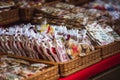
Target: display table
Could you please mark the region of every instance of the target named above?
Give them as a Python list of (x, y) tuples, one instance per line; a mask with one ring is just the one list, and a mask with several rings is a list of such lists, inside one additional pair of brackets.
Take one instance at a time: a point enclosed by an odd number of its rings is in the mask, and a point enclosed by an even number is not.
[(91, 77), (97, 74), (110, 68), (120, 63), (120, 53), (117, 54), (113, 56), (103, 60), (89, 67), (75, 73), (69, 76), (64, 78), (60, 78), (59, 80), (87, 80)]

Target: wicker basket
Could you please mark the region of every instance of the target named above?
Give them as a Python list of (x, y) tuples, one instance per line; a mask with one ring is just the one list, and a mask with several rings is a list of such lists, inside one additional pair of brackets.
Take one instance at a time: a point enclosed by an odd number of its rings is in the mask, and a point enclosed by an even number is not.
[(59, 72), (61, 77), (65, 77), (70, 75), (76, 72), (85, 68), (98, 62), (101, 60), (101, 56), (100, 49), (99, 49), (97, 50), (96, 50), (92, 52), (85, 56), (76, 58), (76, 59), (68, 61), (69, 62), (62, 63), (58, 63), (59, 67)]
[(104, 46), (98, 46), (95, 48), (101, 49), (102, 57), (103, 59), (111, 56), (116, 54), (116, 53), (120, 52), (120, 44), (117, 40), (116, 42), (114, 42)]
[(87, 67), (100, 61), (101, 61), (101, 54), (100, 49), (98, 49), (94, 51), (87, 55), (82, 57), (82, 63), (84, 67)]
[(19, 20), (19, 15), (18, 11), (20, 10), (17, 9), (11, 9), (13, 10), (5, 11), (1, 12), (0, 15), (0, 25), (5, 25), (15, 22)]
[(33, 7), (29, 8), (20, 8), (20, 19), (23, 21), (31, 21), (32, 17), (33, 17), (34, 9)]
[(37, 73), (33, 76), (30, 77), (24, 80), (58, 80), (59, 76), (58, 71), (58, 66), (56, 64), (45, 61), (32, 59), (28, 58), (15, 56), (11, 55), (6, 55), (9, 57), (17, 58), (29, 61), (31, 62), (35, 62), (40, 63), (38, 62), (47, 64), (51, 65), (49, 68)]

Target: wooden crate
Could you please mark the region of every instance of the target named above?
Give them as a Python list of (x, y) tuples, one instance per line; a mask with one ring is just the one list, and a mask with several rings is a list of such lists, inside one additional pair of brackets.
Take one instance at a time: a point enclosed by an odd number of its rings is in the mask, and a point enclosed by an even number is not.
[(33, 76), (30, 77), (24, 80), (58, 80), (59, 76), (58, 71), (58, 66), (54, 63), (53, 63), (46, 61), (41, 60), (31, 59), (29, 58), (16, 56), (7, 54), (8, 57), (16, 58), (25, 60), (31, 62), (40, 63), (44, 63), (50, 65), (51, 65), (51, 66), (44, 70), (37, 73)]

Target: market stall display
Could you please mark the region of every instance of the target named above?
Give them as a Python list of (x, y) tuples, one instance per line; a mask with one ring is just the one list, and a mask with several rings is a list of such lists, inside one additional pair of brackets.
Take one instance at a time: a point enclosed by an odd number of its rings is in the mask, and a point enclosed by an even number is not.
[[(60, 67), (60, 72), (61, 76), (66, 76), (71, 74), (79, 70), (89, 66), (101, 60), (100, 54), (100, 50), (95, 50), (90, 41), (89, 40), (88, 36), (86, 34), (86, 30), (82, 29), (81, 30), (73, 29), (68, 29), (64, 26), (58, 26), (46, 24), (38, 25), (33, 25), (29, 24), (25, 25), (24, 24), (22, 25), (17, 25), (13, 27), (7, 28), (0, 28), (1, 34), (1, 39), (0, 37), (1, 44), (0, 48), (1, 47), (0, 51), (4, 53), (8, 53), (12, 55), (22, 56), (27, 57), (34, 59), (42, 59), (47, 60), (58, 63)], [(75, 33), (76, 32), (78, 33)]]
[[(81, 27), (81, 26), (91, 22), (92, 21), (98, 21), (100, 23), (112, 24), (110, 23), (114, 21), (113, 20), (112, 18), (107, 11), (102, 11), (102, 12), (98, 10), (92, 9), (87, 9), (82, 7), (71, 5), (66, 3), (58, 2), (49, 2), (51, 3), (46, 3), (45, 6), (43, 6), (39, 8), (37, 8), (37, 10), (33, 19), (33, 22), (38, 23), (43, 20), (41, 19), (44, 18), (42, 19), (47, 18), (48, 22), (52, 24), (65, 25), (74, 25), (71, 27)], [(56, 6), (53, 6), (54, 3)], [(62, 5), (63, 3), (65, 5)], [(60, 6), (57, 6), (58, 4)], [(67, 6), (67, 7), (65, 6), (66, 4)], [(62, 6), (62, 9), (61, 7)]]
[[(41, 55), (43, 58), (51, 61), (60, 62), (69, 61), (67, 60), (72, 59), (78, 56), (79, 55), (85, 54), (90, 52), (94, 50), (94, 48), (89, 40), (89, 39), (86, 34), (86, 30), (81, 30), (73, 29), (67, 30), (67, 28), (63, 26), (50, 26), (49, 24), (45, 24), (40, 26), (41, 25), (33, 25), (29, 24), (25, 25), (24, 24), (22, 25), (17, 25), (13, 27), (7, 28), (0, 28), (1, 34), (1, 51), (5, 53), (10, 53), (14, 54), (18, 53), (20, 56), (24, 56), (23, 55), (27, 57), (28, 56), (32, 58), (36, 58), (39, 59), (39, 56), (37, 55)], [(75, 33), (76, 32), (78, 33)], [(62, 49), (59, 49), (60, 48)], [(29, 55), (30, 54), (32, 55)]]
[[(116, 16), (112, 16), (109, 11), (101, 11), (96, 9), (88, 8), (84, 6), (84, 7), (75, 6), (70, 4), (60, 2), (52, 2), (45, 4), (45, 6), (38, 8), (37, 9), (38, 12), (36, 14), (33, 21), (37, 22), (35, 23), (40, 23), (41, 21), (45, 19), (51, 24), (61, 25), (65, 25), (70, 28), (74, 27), (75, 28), (80, 28), (84, 27), (87, 31), (87, 35), (90, 37), (91, 41), (93, 41), (94, 46), (102, 46), (110, 44), (115, 43), (116, 39), (118, 42), (120, 39), (119, 35), (110, 27), (115, 27), (114, 22), (115, 21), (114, 18)], [(105, 54), (104, 49), (102, 53), (102, 54), (108, 57), (111, 55), (112, 55), (118, 51), (119, 51), (119, 48), (115, 48), (115, 50), (111, 50), (111, 48), (112, 47), (114, 46), (115, 47), (114, 45), (108, 45), (111, 46), (110, 48), (106, 47), (109, 48), (105, 50), (107, 51)], [(53, 5), (54, 4), (56, 5)], [(119, 19), (119, 16), (118, 17)], [(118, 45), (119, 47), (119, 44)]]
[[(119, 32), (115, 32), (113, 29), (119, 28), (120, 7), (116, 5), (116, 6), (111, 3), (107, 3), (100, 0), (95, 1), (81, 6), (78, 6), (58, 1), (48, 2), (50, 3), (44, 3), (44, 0), (40, 0), (40, 2), (39, 2), (23, 0), (22, 1), (12, 2), (14, 1), (8, 2), (0, 2), (0, 55), (5, 54), (9, 56), (9, 57), (6, 57), (0, 58), (0, 69), (3, 69), (0, 72), (0, 78), (6, 78), (4, 79), (11, 78), (11, 77), (19, 80), (29, 80), (38, 79), (34, 77), (27, 79), (30, 75), (30, 77), (35, 74), (36, 74), (36, 70), (40, 69), (40, 72), (45, 71), (44, 69), (51, 67), (49, 64), (39, 63), (38, 62), (34, 64), (29, 62), (30, 58), (32, 60), (36, 59), (35, 62), (38, 60), (44, 60), (49, 61), (49, 63), (57, 64), (58, 65), (59, 73), (61, 77), (65, 77), (96, 63), (106, 58), (114, 55), (119, 52), (120, 52), (120, 39)], [(59, 77), (57, 73), (57, 66), (55, 72), (49, 71), (44, 72), (39, 75), (37, 75), (37, 77), (39, 76), (40, 80), (53, 80), (58, 78)], [(19, 20), (19, 22), (6, 27), (1, 26), (6, 25), (17, 21)], [(9, 58), (10, 56), (15, 56), (16, 54), (16, 58)], [(46, 72), (47, 75), (50, 74), (51, 78), (45, 75)], [(35, 70), (33, 70), (33, 66), (35, 65)], [(79, 0), (75, 2), (81, 2), (81, 0)], [(27, 57), (28, 61), (24, 61)], [(14, 65), (17, 68), (13, 69)], [(21, 73), (25, 73), (25, 76), (22, 74)], [(74, 0), (72, 0), (67, 1), (70, 2)], [(43, 66), (41, 68), (41, 65), (45, 65)], [(3, 68), (5, 68), (4, 72)], [(20, 60), (18, 59), (17, 58), (20, 58)], [(9, 63), (12, 62), (13, 60), (13, 63)], [(6, 72), (3, 74), (1, 73)], [(89, 0), (84, 0), (87, 1)], [(9, 70), (10, 67), (10, 72)]]

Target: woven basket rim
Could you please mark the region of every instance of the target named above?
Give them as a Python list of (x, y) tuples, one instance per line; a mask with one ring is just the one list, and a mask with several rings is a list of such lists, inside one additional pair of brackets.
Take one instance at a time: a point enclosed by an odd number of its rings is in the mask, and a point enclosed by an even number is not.
[[(56, 66), (51, 66), (53, 67), (49, 67), (49, 68), (39, 72), (34, 74), (34, 75), (24, 80), (28, 80), (38, 76), (45, 73), (50, 71), (58, 67)], [(51, 75), (51, 74), (50, 73), (50, 75)]]
[(6, 55), (10, 57), (23, 59), (26, 60), (34, 62), (38, 62), (39, 64), (39, 62), (49, 64), (57, 66), (57, 64), (53, 62), (47, 61), (41, 59), (37, 60), (39, 59), (34, 59), (25, 57), (21, 56), (23, 57), (14, 55), (7, 53), (0, 53), (0, 55)]
[(60, 64), (64, 64), (72, 62), (82, 57), (85, 57), (90, 55), (96, 52), (100, 52), (100, 49), (98, 49), (91, 51), (91, 52), (84, 56), (77, 57), (74, 59), (64, 62), (54, 62), (57, 63), (59, 65)]
[(106, 45), (100, 46), (95, 46), (95, 48), (103, 48), (111, 45), (116, 43), (118, 41), (115, 41)]

